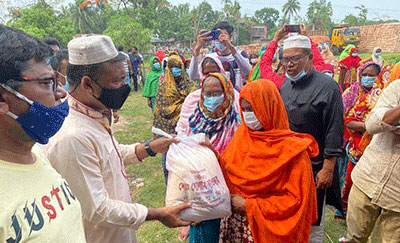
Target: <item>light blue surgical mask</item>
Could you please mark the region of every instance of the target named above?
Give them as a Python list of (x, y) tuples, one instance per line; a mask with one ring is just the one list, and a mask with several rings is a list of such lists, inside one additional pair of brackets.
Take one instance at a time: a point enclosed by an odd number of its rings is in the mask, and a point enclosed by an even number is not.
[(227, 47), (220, 42), (219, 41), (215, 41), (215, 46), (218, 50), (223, 51), (225, 51)]
[(157, 62), (158, 63), (154, 63), (153, 65), (156, 70), (157, 68), (157, 70), (161, 68), (161, 64)]
[(352, 53), (353, 58), (354, 57), (358, 56), (358, 53)]
[(305, 74), (307, 74), (305, 70), (304, 69), (300, 72), (295, 77), (291, 77), (287, 72), (285, 74), (288, 79), (293, 82), (296, 82), (305, 76), (307, 75)]
[(381, 56), (381, 53), (375, 53), (376, 58), (377, 57)]
[(171, 71), (174, 77), (178, 77), (181, 76), (182, 72), (182, 70), (183, 69), (174, 67), (170, 69), (172, 70)]
[(207, 109), (208, 111), (213, 112), (224, 102), (224, 94), (220, 95), (222, 96), (214, 97), (204, 97), (204, 105)]
[(372, 88), (375, 82), (376, 78), (377, 77), (362, 77), (361, 80), (361, 85), (366, 88)]

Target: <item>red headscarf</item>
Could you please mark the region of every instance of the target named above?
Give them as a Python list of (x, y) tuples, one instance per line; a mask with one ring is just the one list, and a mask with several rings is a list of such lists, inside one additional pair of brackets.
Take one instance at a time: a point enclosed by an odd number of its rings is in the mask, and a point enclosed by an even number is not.
[(353, 52), (359, 50), (356, 48), (352, 48), (349, 56), (339, 62), (340, 64), (344, 64), (347, 68), (348, 70), (351, 67), (358, 68), (360, 65), (360, 61), (362, 60), (358, 55), (355, 57), (352, 56)]
[(316, 188), (314, 183), (310, 158), (318, 155), (318, 146), (312, 136), (294, 132), (289, 129), (288, 119), (283, 102), (275, 85), (270, 80), (257, 80), (248, 84), (242, 89), (240, 97), (248, 101), (251, 105), (257, 118), (263, 126), (264, 131), (251, 131), (243, 122), (238, 128), (232, 140), (221, 156), (221, 166), (229, 188), (232, 194), (239, 194), (246, 199), (246, 212), (253, 238), (256, 243), (262, 242), (287, 243), (308, 242), (311, 225), (317, 218)]

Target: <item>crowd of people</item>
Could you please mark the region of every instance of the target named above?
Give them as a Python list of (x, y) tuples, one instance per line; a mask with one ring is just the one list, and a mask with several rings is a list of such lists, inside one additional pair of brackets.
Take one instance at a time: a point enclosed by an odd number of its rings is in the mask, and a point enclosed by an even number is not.
[[(362, 60), (356, 46), (348, 45), (337, 60), (326, 43), (317, 45), (303, 32), (292, 34), (284, 26), (276, 32), (272, 41), (256, 53), (247, 53), (232, 44), (234, 28), (228, 21), (215, 23), (214, 29), (200, 31), (190, 59), (186, 59), (181, 51), (158, 50), (146, 64), (135, 46), (128, 55), (122, 47), (116, 47), (110, 37), (103, 35), (85, 35), (72, 39), (64, 50), (55, 38), (38, 39), (16, 29), (0, 25), (0, 191), (2, 195), (0, 217), (0, 242), (136, 242), (136, 232), (144, 221), (157, 220), (169, 227), (182, 227), (177, 238), (194, 243), (264, 242), (285, 243), (323, 243), (326, 204), (337, 208), (335, 218), (347, 220), (347, 234), (338, 241), (349, 243), (366, 243), (375, 227), (379, 232), (382, 243), (400, 243), (400, 149), (400, 64), (386, 64), (380, 46), (373, 49), (372, 56)], [(119, 112), (132, 90), (138, 93), (140, 77), (144, 80), (142, 94), (153, 114), (153, 126), (177, 137), (205, 134), (209, 141), (201, 145), (214, 151), (230, 194), (232, 215), (195, 223), (180, 219), (181, 212), (192, 206), (190, 201), (172, 207), (152, 208), (132, 202), (125, 167), (160, 153), (165, 182), (169, 184), (166, 157), (170, 144), (181, 142), (178, 138), (152, 137), (146, 143), (120, 144), (113, 135), (112, 123), (119, 120)], [(211, 46), (210, 52), (202, 55), (202, 49)], [(143, 66), (149, 66), (145, 75)]]

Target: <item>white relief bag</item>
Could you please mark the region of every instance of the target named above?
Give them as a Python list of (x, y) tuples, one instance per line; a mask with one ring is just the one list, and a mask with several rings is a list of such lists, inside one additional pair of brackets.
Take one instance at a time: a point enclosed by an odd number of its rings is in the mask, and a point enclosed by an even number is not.
[[(184, 202), (192, 201), (192, 206), (181, 212), (181, 219), (192, 222), (197, 222), (230, 216), (231, 214), (231, 209), (230, 194), (222, 173), (218, 160), (213, 151), (205, 146), (199, 145), (199, 142), (204, 142), (206, 138), (204, 133), (190, 136), (178, 136), (180, 143), (176, 144), (171, 144), (166, 157), (166, 167), (169, 172), (166, 196), (166, 206), (174, 206)], [(173, 137), (157, 128), (153, 128), (152, 132), (159, 135), (171, 138)]]

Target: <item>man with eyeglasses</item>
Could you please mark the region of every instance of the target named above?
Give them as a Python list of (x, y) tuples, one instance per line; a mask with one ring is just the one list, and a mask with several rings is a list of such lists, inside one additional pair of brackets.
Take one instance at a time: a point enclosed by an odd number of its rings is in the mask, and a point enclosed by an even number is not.
[[(281, 29), (277, 30), (273, 39), (269, 44), (263, 55), (261, 59), (260, 66), (261, 78), (270, 80), (275, 83), (275, 84), (279, 90), (283, 83), (285, 78), (285, 74), (278, 74), (279, 69), (273, 71), (272, 65), (274, 61), (277, 49), (278, 49), (278, 43), (290, 33), (287, 30), (285, 24)], [(317, 46), (313, 43), (311, 43), (311, 47), (313, 55), (313, 66), (316, 70), (321, 71), (321, 67), (325, 64), (323, 59), (319, 51)], [(281, 55), (282, 46), (279, 50), (279, 61), (282, 57)], [(278, 64), (283, 66), (281, 62)]]
[[(288, 38), (284, 43), (283, 56), (280, 62), (284, 65), (286, 78), (280, 90), (282, 98), (285, 104), (291, 130), (312, 135), (318, 143), (319, 147), (319, 155), (312, 159), (312, 164), (317, 191), (318, 209), (318, 220), (312, 227), (309, 242), (315, 242), (322, 243), (324, 236), (324, 219), (325, 197), (327, 202), (331, 199), (331, 193), (326, 198), (326, 192), (328, 188), (332, 190), (334, 175), (338, 175), (335, 171), (336, 163), (336, 158), (340, 156), (342, 152), (342, 145), (344, 132), (343, 109), (343, 105), (340, 91), (338, 85), (332, 78), (317, 71), (313, 68), (313, 56), (311, 48), (311, 43), (308, 37), (299, 35)], [(335, 183), (336, 188), (339, 186)]]
[(46, 144), (49, 140), (61, 127), (69, 111), (68, 103), (61, 100), (67, 96), (65, 90), (58, 86), (53, 70), (47, 63), (47, 59), (53, 55), (52, 49), (41, 41), (21, 31), (0, 25), (0, 193), (2, 198), (0, 202), (0, 242), (51, 242), (82, 243), (86, 242), (83, 228), (81, 208), (78, 200), (72, 192), (68, 183), (53, 168), (37, 144)]
[(125, 82), (126, 74), (124, 66), (125, 56), (117, 51), (110, 37), (102, 35), (82, 36), (72, 40), (68, 44), (69, 63), (67, 69), (68, 80), (70, 87), (68, 102), (71, 108), (70, 113), (60, 131), (45, 148), (46, 154), (54, 167), (69, 183), (72, 189), (82, 206), (84, 227), (87, 241), (92, 242), (112, 243), (117, 242), (132, 243), (136, 242), (136, 231), (145, 220), (158, 220), (168, 227), (184, 226), (190, 223), (181, 220), (179, 216), (181, 211), (189, 207), (189, 202), (174, 207), (156, 208), (149, 208), (137, 203), (132, 203), (125, 166), (131, 164), (141, 162), (148, 156), (153, 156), (157, 153), (166, 153), (171, 143), (180, 142), (176, 139), (161, 138), (141, 144), (139, 143), (129, 145), (119, 144), (114, 137), (111, 128), (111, 111), (120, 109), (130, 93), (130, 86)]

